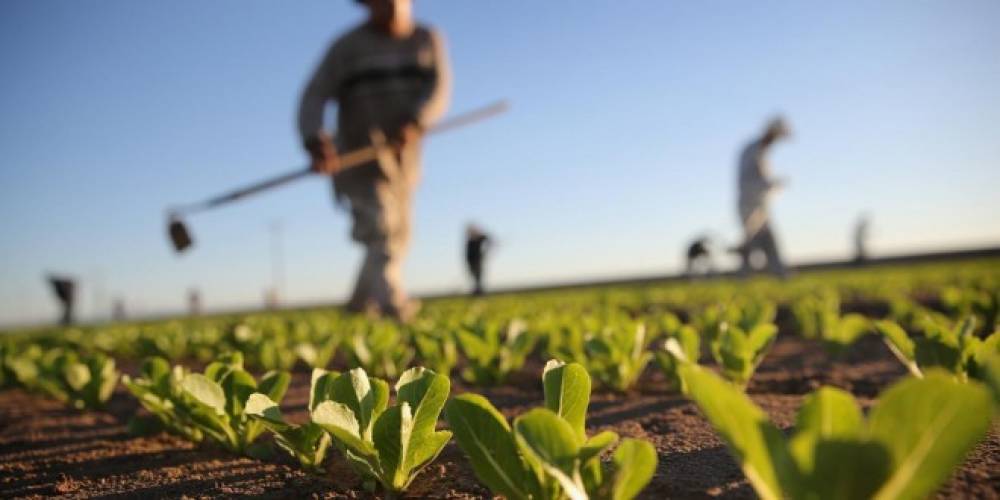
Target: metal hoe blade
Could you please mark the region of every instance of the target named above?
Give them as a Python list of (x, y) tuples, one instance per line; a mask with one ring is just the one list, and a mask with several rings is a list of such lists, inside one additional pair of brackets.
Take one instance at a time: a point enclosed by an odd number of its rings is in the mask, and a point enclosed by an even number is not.
[(193, 242), (190, 234), (182, 220), (173, 214), (169, 219), (168, 234), (170, 239), (176, 252), (181, 253), (191, 246)]

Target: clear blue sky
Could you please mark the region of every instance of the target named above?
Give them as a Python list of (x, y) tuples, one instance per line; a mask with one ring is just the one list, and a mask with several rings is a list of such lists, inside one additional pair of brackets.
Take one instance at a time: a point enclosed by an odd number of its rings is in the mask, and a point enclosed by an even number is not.
[[(709, 229), (730, 242), (739, 234), (734, 206), (736, 153), (772, 113), (784, 112), (795, 129), (795, 139), (774, 151), (773, 169), (791, 182), (774, 204), (775, 226), (789, 260), (847, 256), (852, 222), (862, 210), (873, 214), (873, 250), (880, 253), (1000, 243), (1000, 136), (1000, 1), (773, 2), (416, 1), (418, 18), (442, 28), (449, 42), (455, 73), (454, 112), (506, 96), (515, 108), (500, 119), (435, 139), (426, 147), (424, 180), (416, 202), (416, 236), (406, 271), (414, 291), (456, 290), (465, 286), (459, 250), (465, 221), (478, 220), (501, 241), (488, 272), (494, 285), (510, 285), (678, 270), (685, 241)], [(75, 274), (83, 282), (83, 317), (109, 314), (111, 298), (121, 296), (133, 315), (184, 309), (186, 289), (198, 286), (208, 309), (258, 305), (270, 278), (268, 224), (281, 220), (285, 234), (286, 298), (293, 302), (344, 299), (361, 253), (347, 238), (348, 217), (332, 209), (327, 182), (316, 178), (189, 221), (198, 243), (194, 250), (180, 259), (171, 254), (164, 231), (164, 209), (302, 164), (293, 113), (304, 80), (333, 36), (359, 21), (364, 13), (350, 0), (190, 0), (4, 0), (0, 10), (0, 324), (55, 318), (56, 306), (41, 278), (46, 270)]]

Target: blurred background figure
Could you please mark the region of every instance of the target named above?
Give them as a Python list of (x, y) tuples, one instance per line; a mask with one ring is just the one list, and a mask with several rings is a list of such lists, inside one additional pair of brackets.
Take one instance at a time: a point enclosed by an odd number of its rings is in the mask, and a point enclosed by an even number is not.
[[(368, 19), (337, 39), (329, 49), (312, 76), (301, 99), (298, 122), (303, 144), (311, 156), (313, 171), (334, 176), (334, 192), (339, 203), (350, 207), (353, 219), (352, 238), (365, 247), (365, 257), (347, 309), (364, 313), (371, 307), (392, 318), (406, 321), (416, 313), (420, 303), (409, 299), (402, 282), (402, 264), (409, 245), (412, 195), (419, 178), (422, 133), (442, 116), (447, 107), (450, 91), (450, 68), (442, 37), (434, 29), (414, 23), (411, 0), (360, 0), (368, 9)], [(376, 132), (394, 146), (392, 151), (365, 165), (340, 172), (339, 151), (350, 151), (370, 145)], [(335, 141), (323, 128), (325, 107), (331, 99), (337, 102), (338, 134)]]
[(127, 317), (125, 303), (124, 299), (120, 298), (116, 298), (113, 303), (112, 312), (112, 321), (125, 321)]
[(473, 281), (473, 289), (472, 294), (478, 296), (484, 294), (483, 281), (483, 272), (484, 260), (493, 243), (490, 237), (474, 224), (469, 223), (466, 229), (466, 243), (465, 250), (466, 260), (470, 275)]
[(190, 316), (200, 316), (202, 308), (200, 291), (196, 288), (192, 288), (188, 290), (188, 311)]
[(280, 305), (280, 299), (278, 293), (276, 289), (272, 287), (267, 287), (263, 289), (264, 307), (269, 310), (276, 310)]
[(73, 319), (76, 285), (73, 279), (63, 276), (49, 275), (48, 280), (55, 296), (60, 304), (62, 311), (60, 322), (63, 325), (72, 325)]
[(714, 265), (711, 246), (711, 239), (707, 236), (700, 236), (691, 243), (687, 248), (686, 261), (686, 272), (689, 277), (694, 277), (697, 275), (711, 275), (714, 271)]
[(781, 258), (777, 243), (770, 226), (768, 207), (768, 198), (787, 183), (783, 180), (773, 178), (767, 156), (772, 146), (779, 140), (786, 138), (790, 135), (790, 128), (781, 116), (773, 118), (768, 124), (762, 136), (747, 145), (740, 156), (738, 169), (739, 185), (738, 208), (744, 234), (744, 243), (735, 249), (742, 258), (741, 273), (747, 274), (754, 269), (751, 260), (758, 254), (763, 254), (770, 272), (781, 277), (787, 277), (787, 271)]
[(854, 228), (853, 237), (855, 249), (855, 263), (862, 264), (866, 262), (868, 258), (868, 253), (867, 249), (870, 232), (870, 215), (864, 212), (858, 219)]

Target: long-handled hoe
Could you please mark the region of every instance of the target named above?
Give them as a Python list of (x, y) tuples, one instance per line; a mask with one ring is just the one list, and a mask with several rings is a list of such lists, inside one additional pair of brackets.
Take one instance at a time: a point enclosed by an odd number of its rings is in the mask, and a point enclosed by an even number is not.
[[(192, 245), (193, 240), (189, 231), (183, 220), (182, 216), (210, 210), (239, 200), (251, 195), (286, 184), (313, 174), (311, 167), (305, 167), (254, 183), (249, 185), (208, 199), (198, 203), (174, 207), (168, 210), (168, 236), (175, 250), (179, 253), (184, 251)], [(507, 110), (509, 104), (505, 101), (500, 101), (447, 119), (427, 131), (428, 134), (437, 134), (466, 126), (497, 115)], [(372, 145), (367, 147), (340, 154), (340, 166), (341, 170), (359, 166), (375, 160), (382, 153), (386, 151), (388, 146), (381, 134), (373, 134)]]

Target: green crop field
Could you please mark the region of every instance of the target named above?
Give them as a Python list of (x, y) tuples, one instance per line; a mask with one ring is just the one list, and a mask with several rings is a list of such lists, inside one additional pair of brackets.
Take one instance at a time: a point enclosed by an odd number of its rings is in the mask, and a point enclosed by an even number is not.
[(0, 490), (3, 496), (167, 496), (264, 495), (272, 497), (490, 497), (545, 499), (705, 497), (903, 499), (939, 496), (997, 497), (1000, 480), (1000, 440), (992, 429), (1000, 394), (1000, 259), (983, 259), (802, 273), (787, 281), (766, 279), (652, 283), (427, 301), (417, 320), (407, 325), (349, 315), (335, 307), (12, 332), (0, 336)]

